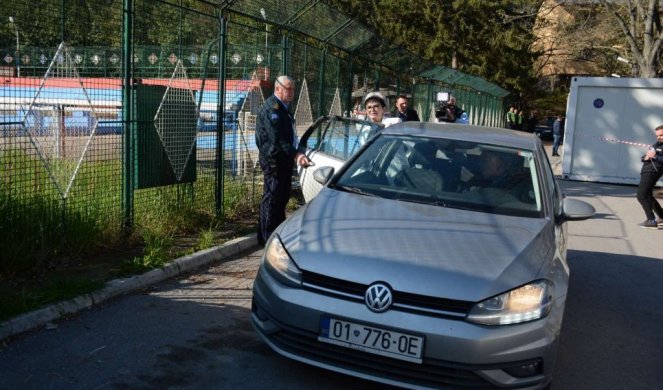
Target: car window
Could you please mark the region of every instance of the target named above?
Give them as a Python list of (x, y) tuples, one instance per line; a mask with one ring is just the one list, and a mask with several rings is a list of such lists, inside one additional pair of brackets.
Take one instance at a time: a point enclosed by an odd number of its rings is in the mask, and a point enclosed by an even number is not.
[(380, 128), (365, 122), (359, 121), (337, 120), (332, 120), (322, 136), (320, 144), (318, 146), (319, 151), (336, 157), (343, 160), (347, 160)]
[(307, 150), (317, 149), (320, 144), (322, 139), (322, 135), (329, 124), (331, 120), (329, 117), (320, 117), (302, 136), (300, 140), (299, 146), (305, 146)]
[(366, 194), (404, 201), (432, 204), (502, 214), (533, 217), (540, 217), (543, 212), (542, 188), (540, 188), (535, 154), (531, 151), (470, 142), (413, 136), (395, 135), (380, 135), (353, 161), (349, 164), (332, 185), (342, 190), (347, 186)]

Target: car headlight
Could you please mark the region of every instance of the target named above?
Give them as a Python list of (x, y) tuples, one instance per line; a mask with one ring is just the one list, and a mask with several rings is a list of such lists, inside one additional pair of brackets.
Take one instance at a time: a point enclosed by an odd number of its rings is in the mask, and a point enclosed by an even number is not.
[(272, 275), (284, 284), (292, 285), (297, 287), (301, 285), (301, 272), (289, 255), (279, 237), (276, 233), (267, 245), (264, 255), (264, 263)]
[(553, 286), (550, 281), (540, 280), (520, 287), (483, 301), (478, 303), (473, 307), (468, 316), (468, 320), (475, 323), (486, 325), (502, 325), (515, 324), (535, 320), (544, 317), (549, 314), (552, 307)]

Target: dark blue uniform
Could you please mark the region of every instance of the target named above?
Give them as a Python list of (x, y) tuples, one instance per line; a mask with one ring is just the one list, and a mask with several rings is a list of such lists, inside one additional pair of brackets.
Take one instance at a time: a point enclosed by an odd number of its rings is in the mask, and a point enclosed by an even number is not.
[(260, 216), (258, 232), (258, 241), (263, 245), (277, 226), (285, 220), (285, 209), (291, 194), (292, 176), (297, 150), (293, 144), (295, 139), (294, 128), (294, 119), (286, 107), (277, 97), (273, 95), (265, 101), (258, 114), (255, 137), (259, 152), (259, 162), (264, 174), (264, 191), (260, 206)]

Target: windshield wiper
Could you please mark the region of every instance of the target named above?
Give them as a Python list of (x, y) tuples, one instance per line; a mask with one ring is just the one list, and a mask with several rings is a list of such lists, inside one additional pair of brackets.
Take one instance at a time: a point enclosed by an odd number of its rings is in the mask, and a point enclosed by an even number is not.
[(397, 200), (407, 202), (423, 204), (440, 206), (443, 207), (448, 207), (446, 203), (440, 200), (431, 199), (419, 200), (421, 199), (403, 198), (397, 198), (394, 200)]
[(374, 194), (361, 189), (356, 187), (339, 185), (340, 184), (336, 184), (334, 187), (339, 190), (357, 194), (363, 195), (365, 196), (376, 197), (378, 196)]

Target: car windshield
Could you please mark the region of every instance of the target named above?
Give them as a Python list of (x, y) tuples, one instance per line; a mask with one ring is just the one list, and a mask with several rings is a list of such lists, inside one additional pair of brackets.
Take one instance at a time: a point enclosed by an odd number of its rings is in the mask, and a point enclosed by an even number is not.
[(330, 187), (340, 190), (408, 202), (425, 203), (445, 207), (458, 208), (492, 213), (536, 218), (542, 216), (542, 199), (534, 156), (532, 151), (480, 143), (427, 137), (395, 135), (379, 135), (359, 156), (349, 163), (342, 173)]

